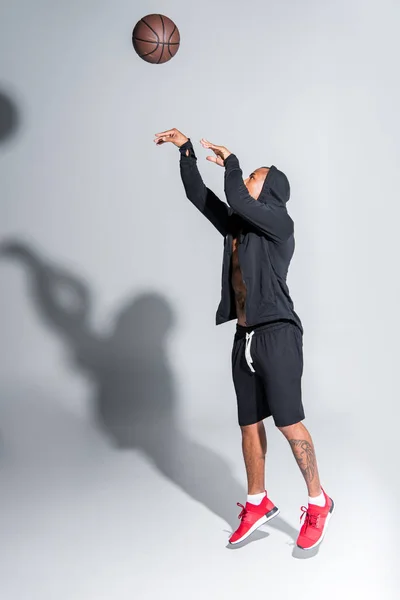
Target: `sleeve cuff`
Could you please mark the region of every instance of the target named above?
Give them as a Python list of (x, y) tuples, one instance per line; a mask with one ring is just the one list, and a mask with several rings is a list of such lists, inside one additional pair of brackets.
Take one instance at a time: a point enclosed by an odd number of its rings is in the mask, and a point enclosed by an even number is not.
[(189, 150), (189, 157), (195, 157), (194, 149), (192, 143), (190, 139), (188, 139), (188, 141), (183, 144), (183, 145), (179, 147), (179, 151), (182, 156), (187, 157), (186, 155), (186, 151)]
[(239, 161), (236, 155), (232, 154), (230, 154), (224, 162), (224, 165), (227, 170), (231, 170), (233, 169), (240, 168), (239, 163)]

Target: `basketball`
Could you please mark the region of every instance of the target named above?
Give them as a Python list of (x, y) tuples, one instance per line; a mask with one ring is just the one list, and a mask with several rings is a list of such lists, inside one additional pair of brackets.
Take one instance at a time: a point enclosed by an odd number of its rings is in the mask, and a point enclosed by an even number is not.
[(140, 58), (147, 62), (155, 64), (161, 64), (166, 62), (173, 58), (179, 49), (180, 41), (180, 36), (178, 28), (173, 21), (164, 15), (156, 14), (152, 14), (144, 17), (137, 23), (133, 31), (132, 38), (133, 47)]

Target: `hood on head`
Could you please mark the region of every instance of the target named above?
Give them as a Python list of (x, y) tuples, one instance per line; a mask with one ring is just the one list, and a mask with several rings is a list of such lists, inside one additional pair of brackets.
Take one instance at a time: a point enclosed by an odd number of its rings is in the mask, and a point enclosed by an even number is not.
[(274, 203), (284, 205), (289, 201), (290, 195), (290, 187), (289, 182), (285, 174), (279, 170), (275, 166), (271, 166), (263, 185), (258, 201), (268, 204)]

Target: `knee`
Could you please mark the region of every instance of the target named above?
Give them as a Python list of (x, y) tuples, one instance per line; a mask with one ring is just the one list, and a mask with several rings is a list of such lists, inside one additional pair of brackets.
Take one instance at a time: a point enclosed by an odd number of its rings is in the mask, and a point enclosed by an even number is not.
[(262, 420), (261, 422), (256, 423), (249, 425), (244, 426), (240, 426), (241, 432), (243, 437), (251, 437), (259, 434), (260, 428), (262, 428), (263, 424)]
[(282, 433), (286, 438), (293, 438), (298, 430), (299, 425), (301, 425), (301, 422), (286, 426), (282, 426), (284, 427), (277, 426), (277, 427)]

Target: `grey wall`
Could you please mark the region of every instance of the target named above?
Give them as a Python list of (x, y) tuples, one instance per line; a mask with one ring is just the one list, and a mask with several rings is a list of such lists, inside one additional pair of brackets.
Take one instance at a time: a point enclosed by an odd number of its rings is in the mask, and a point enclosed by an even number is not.
[[(203, 135), (236, 151), (245, 172), (260, 164), (275, 163), (288, 173), (292, 186), (290, 211), (296, 223), (297, 247), (289, 281), (297, 309), (306, 325), (309, 368), (306, 378), (324, 400), (344, 409), (349, 401), (342, 388), (352, 393), (352, 403), (364, 403), (363, 393), (370, 393), (376, 381), (362, 381), (372, 366), (394, 364), (389, 338), (396, 339), (396, 324), (392, 322), (398, 279), (393, 276), (397, 202), (395, 186), (399, 123), (396, 107), (399, 93), (396, 71), (396, 7), (384, 1), (377, 16), (374, 3), (294, 3), (203, 3), (194, 10), (188, 3), (170, 2), (162, 9), (179, 23), (183, 44), (175, 60), (163, 66), (150, 66), (137, 58), (130, 45), (131, 26), (137, 17), (157, 9), (152, 3), (69, 3), (63, 6), (41, 0), (33, 5), (27, 2), (2, 7), (1, 85), (20, 111), (21, 124), (14, 138), (1, 146), (2, 236), (28, 240), (40, 253), (85, 279), (93, 294), (92, 317), (97, 328), (109, 327), (120, 305), (144, 288), (158, 289), (173, 303), (178, 318), (171, 353), (182, 374), (182, 386), (190, 385), (192, 401), (185, 401), (188, 412), (207, 413), (213, 395), (202, 391), (203, 372), (208, 372), (225, 396), (231, 390), (219, 373), (228, 374), (226, 351), (233, 330), (228, 326), (217, 333), (212, 324), (218, 298), (221, 254), (221, 239), (184, 199), (179, 178), (177, 153), (171, 148), (156, 149), (152, 143), (153, 132), (176, 125), (197, 141)], [(41, 327), (26, 295), (26, 278), (14, 265), (2, 263), (2, 327), (8, 358), (2, 364), (2, 379), (52, 377), (58, 388), (71, 386), (71, 374), (66, 372), (56, 339)], [(202, 160), (206, 152), (198, 150), (202, 172), (209, 185), (222, 194), (222, 171)], [(391, 368), (379, 392), (390, 393)], [(377, 321), (373, 345), (366, 322)]]
[[(0, 262), (1, 298), (0, 429), (6, 465), (23, 464), (38, 439), (46, 439), (50, 447), (59, 439), (36, 416), (46, 404), (50, 412), (59, 408), (83, 423), (92, 423), (93, 406), (129, 391), (140, 397), (136, 382), (123, 384), (116, 374), (122, 362), (140, 364), (145, 356), (160, 366), (158, 394), (174, 400), (177, 421), (190, 428), (202, 423), (211, 430), (220, 424), (236, 428), (236, 411), (230, 375), (230, 351), (234, 324), (215, 329), (214, 314), (219, 299), (222, 240), (186, 199), (179, 177), (178, 152), (174, 147), (156, 148), (152, 142), (154, 132), (176, 126), (196, 142), (203, 136), (236, 152), (246, 173), (263, 164), (274, 164), (286, 172), (293, 188), (289, 211), (295, 221), (297, 248), (287, 281), (305, 327), (304, 401), (311, 425), (319, 419), (314, 435), (324, 448), (325, 464), (340, 473), (342, 460), (361, 461), (372, 470), (373, 486), (383, 490), (389, 507), (395, 500), (394, 432), (399, 413), (397, 395), (399, 277), (397, 268), (399, 135), (398, 28), (400, 9), (395, 1), (374, 2), (354, 0), (320, 1), (182, 2), (77, 1), (3, 1), (0, 10), (0, 93), (6, 98), (0, 144), (0, 241), (14, 244), (12, 255), (3, 252)], [(175, 59), (162, 66), (148, 65), (135, 55), (130, 42), (132, 27), (142, 15), (161, 11), (177, 22), (183, 43)], [(61, 281), (59, 302), (74, 314), (71, 320), (55, 314), (40, 293), (39, 270), (44, 284), (64, 270), (71, 279)], [(205, 161), (206, 153), (198, 146), (199, 166), (208, 186), (223, 194), (223, 170)], [(114, 375), (104, 378), (102, 368), (112, 362)], [(337, 449), (342, 443), (349, 450), (338, 460)], [(174, 380), (174, 392), (164, 390), (168, 379)]]

